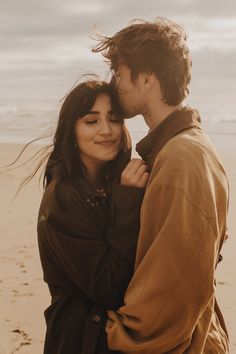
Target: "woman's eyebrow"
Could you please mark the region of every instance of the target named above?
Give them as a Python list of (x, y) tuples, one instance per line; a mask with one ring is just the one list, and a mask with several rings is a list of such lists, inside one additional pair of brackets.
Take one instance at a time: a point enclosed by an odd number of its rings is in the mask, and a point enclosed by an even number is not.
[(99, 114), (101, 112), (97, 111), (90, 111), (86, 114)]
[[(89, 111), (86, 115), (93, 114), (96, 115), (101, 113), (98, 111)], [(108, 112), (109, 114), (113, 114), (114, 112), (114, 110), (109, 110)]]

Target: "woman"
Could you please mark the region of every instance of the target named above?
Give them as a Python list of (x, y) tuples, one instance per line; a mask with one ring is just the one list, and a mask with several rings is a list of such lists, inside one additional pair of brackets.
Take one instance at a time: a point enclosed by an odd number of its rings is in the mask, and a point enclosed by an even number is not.
[(116, 100), (110, 85), (104, 82), (88, 81), (79, 85), (68, 94), (61, 109), (52, 152), (47, 163), (44, 179), (46, 187), (39, 212), (38, 223), (38, 238), (41, 261), (45, 280), (48, 285), (53, 300), (45, 313), (47, 327), (44, 354), (50, 354), (109, 353), (106, 342), (105, 327), (107, 309), (118, 309), (122, 303), (124, 294), (132, 274), (139, 227), (139, 212), (144, 188), (148, 178), (147, 168), (143, 161), (135, 159), (128, 163), (130, 156), (130, 150), (127, 134), (122, 120), (119, 116)]

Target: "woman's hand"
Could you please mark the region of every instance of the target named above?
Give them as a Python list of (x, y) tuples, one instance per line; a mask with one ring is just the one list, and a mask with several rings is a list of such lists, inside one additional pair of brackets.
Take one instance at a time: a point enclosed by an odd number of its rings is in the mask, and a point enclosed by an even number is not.
[(145, 188), (148, 180), (149, 175), (148, 171), (147, 173), (148, 168), (147, 164), (142, 160), (141, 159), (133, 158), (127, 165), (123, 171), (121, 175), (121, 185), (134, 187), (141, 188)]

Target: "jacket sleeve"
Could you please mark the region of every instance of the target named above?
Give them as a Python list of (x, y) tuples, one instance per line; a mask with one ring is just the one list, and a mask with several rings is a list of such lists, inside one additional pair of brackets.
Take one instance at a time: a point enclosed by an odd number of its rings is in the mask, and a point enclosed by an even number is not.
[[(216, 235), (211, 224), (212, 220), (207, 219), (198, 206), (193, 204), (186, 194), (184, 189), (158, 182), (158, 176), (156, 176), (148, 187), (143, 203), (141, 218), (141, 229), (138, 242), (143, 245), (141, 250), (138, 245), (136, 269), (126, 293), (123, 306), (117, 312), (109, 311), (109, 318), (107, 330), (109, 348), (113, 350), (119, 350), (125, 353), (132, 353), (148, 354), (173, 352), (178, 353), (183, 353), (187, 347), (197, 322), (210, 302), (214, 291), (214, 271), (218, 247)], [(211, 316), (210, 308), (207, 315)]]
[[(102, 239), (97, 237), (95, 233), (90, 233), (89, 230), (78, 226), (89, 221), (89, 215), (85, 215), (84, 207), (80, 214), (78, 206), (72, 197), (70, 208), (76, 207), (78, 227), (73, 235), (64, 228), (64, 231), (57, 224), (57, 220), (53, 218), (38, 223), (38, 238), (42, 264), (47, 262), (47, 258), (51, 260), (51, 264), (44, 267), (46, 270), (45, 280), (56, 286), (66, 287), (66, 282), (62, 279), (68, 279), (78, 291), (95, 303), (107, 309), (117, 309), (123, 302), (124, 294), (133, 273), (135, 254), (139, 230), (139, 220), (140, 208), (144, 191), (140, 189), (115, 185), (112, 192), (113, 206), (113, 221), (107, 233)], [(54, 273), (50, 274), (49, 268), (56, 269)], [(62, 272), (61, 276), (57, 274), (58, 270)], [(64, 223), (58, 222), (61, 226)]]

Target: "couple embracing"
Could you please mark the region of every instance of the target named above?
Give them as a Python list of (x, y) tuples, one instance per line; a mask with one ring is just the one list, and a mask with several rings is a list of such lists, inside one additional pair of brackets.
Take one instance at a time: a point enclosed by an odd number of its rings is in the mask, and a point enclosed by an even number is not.
[[(51, 304), (44, 313), (47, 327), (44, 349), (44, 354), (101, 354), (110, 353), (145, 354), (184, 353), (193, 354), (228, 353), (228, 335), (223, 318), (215, 297), (215, 272), (227, 230), (228, 186), (226, 174), (214, 147), (201, 125), (201, 119), (197, 110), (185, 105), (184, 100), (188, 96), (191, 76), (191, 62), (184, 29), (176, 23), (159, 17), (155, 22), (135, 22), (112, 36), (102, 38), (93, 51), (102, 53), (109, 62), (113, 74), (111, 82), (87, 81), (80, 84), (68, 94), (61, 108), (56, 132), (44, 176), (45, 190), (38, 215), (38, 242), (44, 277), (52, 297)], [(136, 149), (141, 158), (131, 159), (131, 141), (123, 120), (141, 114), (150, 129), (148, 135), (137, 144)]]

